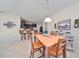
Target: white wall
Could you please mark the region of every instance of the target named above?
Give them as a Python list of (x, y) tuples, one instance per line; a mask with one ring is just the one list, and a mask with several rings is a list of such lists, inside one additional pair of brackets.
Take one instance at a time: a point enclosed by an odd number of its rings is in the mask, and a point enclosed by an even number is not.
[[(0, 42), (6, 42), (10, 41), (19, 40), (19, 31), (18, 31), (20, 27), (20, 21), (19, 17), (11, 15), (5, 14), (1, 14), (0, 12)], [(15, 24), (17, 25), (12, 28), (7, 28), (7, 26), (2, 25), (5, 23), (7, 23), (7, 21), (11, 21)]]
[(70, 30), (72, 34), (74, 37), (74, 46), (75, 52), (79, 54), (79, 28), (74, 28), (74, 19), (75, 19), (79, 18), (79, 1), (70, 6), (66, 8), (65, 8), (56, 14), (51, 17), (52, 19), (52, 23), (50, 24), (48, 24), (49, 29), (48, 27), (49, 31), (49, 32), (53, 30), (55, 30), (54, 27), (54, 23), (58, 23), (56, 22), (68, 19), (71, 19), (71, 30)]

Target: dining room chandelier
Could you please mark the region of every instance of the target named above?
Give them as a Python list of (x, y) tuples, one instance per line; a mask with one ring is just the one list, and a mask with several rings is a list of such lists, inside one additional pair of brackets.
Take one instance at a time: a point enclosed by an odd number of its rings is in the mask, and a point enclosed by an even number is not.
[[(47, 16), (44, 21), (45, 22), (51, 22), (52, 21), (50, 17), (48, 16)], [(48, 10), (49, 9), (48, 6), (49, 8), (48, 4), (49, 0), (46, 0), (47, 2), (47, 15), (49, 11)]]

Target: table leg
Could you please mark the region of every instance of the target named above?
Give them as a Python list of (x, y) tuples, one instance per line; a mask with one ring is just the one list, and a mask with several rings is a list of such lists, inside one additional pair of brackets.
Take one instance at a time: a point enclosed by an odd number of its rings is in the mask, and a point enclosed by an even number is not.
[(45, 59), (45, 47), (43, 47), (43, 56)]
[(63, 51), (63, 58), (66, 58), (66, 46)]
[(49, 48), (45, 47), (45, 58), (48, 58), (48, 49)]

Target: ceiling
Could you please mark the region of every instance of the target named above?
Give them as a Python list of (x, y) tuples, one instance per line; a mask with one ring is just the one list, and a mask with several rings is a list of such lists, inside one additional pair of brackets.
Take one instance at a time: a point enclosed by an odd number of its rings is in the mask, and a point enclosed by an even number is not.
[(47, 0), (49, 1), (45, 0), (0, 0), (0, 12), (2, 13), (6, 13), (15, 15), (20, 16), (26, 19), (27, 20), (28, 18), (30, 22), (31, 21), (33, 20), (33, 22), (36, 22), (43, 21), (46, 16), (51, 16), (56, 13), (63, 9), (64, 8), (74, 3), (75, 2), (79, 1), (77, 0)]

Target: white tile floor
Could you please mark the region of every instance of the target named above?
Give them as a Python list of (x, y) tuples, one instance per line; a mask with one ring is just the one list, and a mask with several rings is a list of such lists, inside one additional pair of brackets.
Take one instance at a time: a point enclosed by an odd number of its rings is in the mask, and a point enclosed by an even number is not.
[[(31, 47), (30, 40), (25, 40), (21, 41), (16, 41), (4, 43), (0, 43), (0, 58), (29, 58)], [(78, 58), (79, 57), (75, 52), (67, 51), (67, 58)], [(38, 55), (40, 54), (35, 54)], [(38, 53), (39, 53), (39, 52), (38, 51)]]

